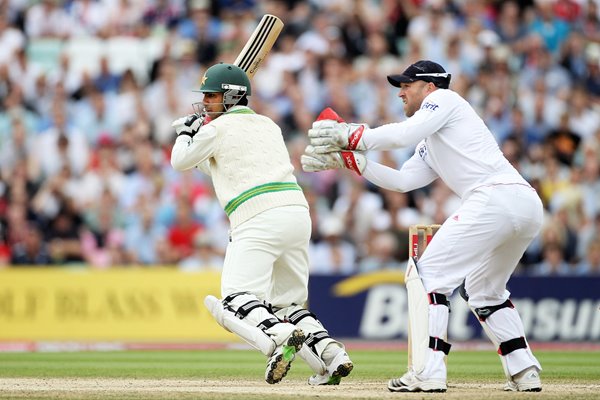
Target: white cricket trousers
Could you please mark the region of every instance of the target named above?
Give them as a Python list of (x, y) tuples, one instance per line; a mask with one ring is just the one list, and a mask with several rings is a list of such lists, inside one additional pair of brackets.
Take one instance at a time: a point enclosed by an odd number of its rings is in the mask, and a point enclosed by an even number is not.
[[(500, 305), (509, 298), (510, 293), (506, 288), (506, 284), (527, 247), (540, 230), (543, 218), (543, 205), (537, 193), (529, 186), (517, 184), (485, 186), (476, 190), (464, 200), (460, 208), (446, 220), (427, 247), (418, 263), (420, 276), (427, 292), (436, 292), (449, 296), (465, 279), (465, 288), (469, 298), (469, 305), (472, 309)], [(514, 338), (525, 338), (523, 324), (515, 308), (502, 308), (491, 315), (482, 324), (491, 340), (497, 346)], [(507, 376), (512, 376), (531, 366), (542, 368), (528, 346), (500, 356)], [(448, 320), (448, 307), (430, 304), (429, 309), (429, 336), (446, 338)], [(446, 366), (443, 360), (444, 353), (428, 350), (430, 356), (423, 374), (431, 378), (446, 380)]]
[(445, 221), (428, 246), (418, 262), (419, 272), (427, 292), (437, 292), (449, 296), (466, 279), (466, 290), (469, 296), (469, 304), (476, 308), (500, 304), (507, 300), (510, 294), (506, 289), (506, 285), (524, 252), (533, 239), (540, 231), (543, 218), (543, 205), (535, 190), (528, 186), (519, 184), (505, 184), (480, 187), (464, 200), (460, 208)]
[(307, 300), (309, 271), (308, 248), (311, 232), (311, 222), (308, 209), (302, 206), (292, 205), (267, 210), (255, 216), (233, 229), (230, 234), (230, 242), (226, 251), (221, 281), (222, 298), (234, 293), (248, 292), (278, 308), (283, 308), (295, 304), (303, 306)]

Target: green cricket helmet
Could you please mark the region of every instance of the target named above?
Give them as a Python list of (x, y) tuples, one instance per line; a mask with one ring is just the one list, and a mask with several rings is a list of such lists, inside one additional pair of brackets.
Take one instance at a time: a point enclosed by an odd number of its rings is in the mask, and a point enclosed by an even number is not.
[(251, 95), (251, 86), (250, 81), (246, 73), (240, 68), (232, 64), (222, 63), (214, 65), (207, 69), (202, 79), (199, 92), (206, 93), (223, 93), (223, 103), (226, 109), (238, 104), (243, 97)]
[(251, 95), (251, 86), (250, 81), (246, 73), (240, 68), (232, 64), (220, 63), (214, 65), (207, 69), (202, 79), (199, 92), (219, 92), (224, 93), (228, 90), (232, 89), (243, 90), (247, 96)]

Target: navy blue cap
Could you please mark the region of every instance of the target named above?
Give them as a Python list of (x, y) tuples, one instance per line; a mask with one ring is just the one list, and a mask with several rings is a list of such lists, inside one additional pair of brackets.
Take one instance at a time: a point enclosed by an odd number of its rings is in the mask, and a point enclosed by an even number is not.
[(440, 64), (427, 60), (420, 60), (411, 65), (401, 74), (387, 76), (389, 83), (396, 87), (400, 87), (400, 83), (410, 83), (419, 80), (434, 83), (437, 87), (447, 89), (449, 86), (451, 74), (446, 72), (444, 68)]

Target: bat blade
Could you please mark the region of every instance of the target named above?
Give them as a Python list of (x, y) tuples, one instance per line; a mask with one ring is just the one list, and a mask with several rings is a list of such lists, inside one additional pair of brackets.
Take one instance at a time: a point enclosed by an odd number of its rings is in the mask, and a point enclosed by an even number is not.
[(234, 62), (234, 64), (242, 68), (251, 79), (254, 76), (259, 67), (269, 53), (281, 31), (284, 25), (282, 21), (276, 16), (269, 14), (265, 14), (254, 31), (246, 44)]

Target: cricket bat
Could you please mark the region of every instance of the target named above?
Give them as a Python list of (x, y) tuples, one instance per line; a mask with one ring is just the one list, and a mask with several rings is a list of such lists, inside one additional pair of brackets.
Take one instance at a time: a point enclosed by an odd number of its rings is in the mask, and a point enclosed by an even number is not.
[(245, 71), (249, 78), (252, 78), (272, 48), (284, 25), (280, 18), (270, 14), (265, 14), (262, 18), (244, 47), (236, 59), (234, 64)]

